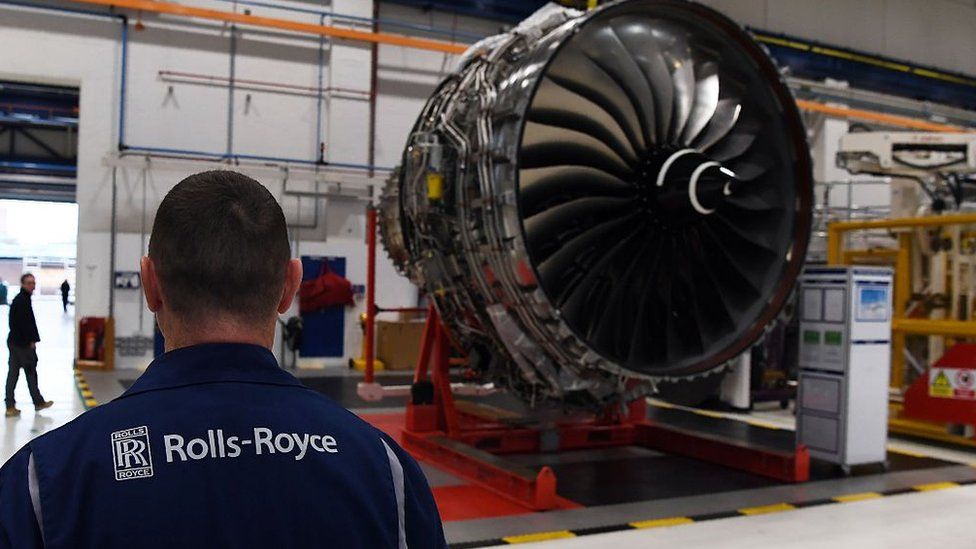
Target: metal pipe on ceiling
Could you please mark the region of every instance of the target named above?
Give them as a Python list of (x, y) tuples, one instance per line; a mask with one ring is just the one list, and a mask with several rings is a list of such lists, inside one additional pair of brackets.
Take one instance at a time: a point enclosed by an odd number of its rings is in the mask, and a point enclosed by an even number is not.
[[(287, 92), (305, 92), (318, 95), (320, 88), (323, 93), (334, 93), (354, 95), (360, 95), (366, 98), (370, 95), (370, 91), (330, 86), (325, 87), (296, 85), (264, 80), (244, 79), (234, 77), (234, 83), (237, 89), (248, 88), (258, 91), (270, 91), (281, 90)], [(158, 75), (161, 80), (167, 82), (212, 84), (225, 85), (229, 84), (229, 77), (217, 75), (168, 70), (159, 70)]]
[(397, 19), (355, 16), (333, 12), (258, 1), (252, 0), (214, 0), (236, 5), (261, 7), (278, 10), (308, 14), (319, 15), (322, 20), (319, 25), (324, 24), (324, 18), (328, 17), (334, 20), (367, 25), (379, 25), (400, 28), (425, 33), (449, 36), (452, 40), (459, 39), (466, 39), (476, 42), (486, 37), (485, 35), (413, 23)]
[[(377, 120), (378, 67), (378, 56), (379, 44), (373, 43), (371, 47), (369, 87), (368, 145), (367, 159), (367, 163), (372, 167), (375, 163)], [(379, 0), (373, 0), (373, 21), (372, 32), (378, 32), (379, 9)], [(374, 172), (370, 169), (369, 176), (373, 176)]]
[(228, 160), (233, 162), (242, 161), (250, 161), (283, 164), (292, 164), (310, 166), (323, 166), (361, 171), (367, 171), (372, 170), (386, 172), (394, 171), (392, 167), (378, 166), (371, 166), (366, 164), (335, 162), (321, 162), (313, 160), (268, 156), (241, 154), (236, 153), (230, 156), (223, 153), (157, 147), (127, 146), (122, 151), (123, 155), (128, 152), (143, 156), (149, 152), (151, 157), (156, 154), (173, 157), (214, 161)]
[(823, 103), (801, 99), (796, 99), (797, 105), (803, 110), (823, 113), (831, 116), (864, 120), (890, 126), (902, 127), (916, 130), (955, 133), (973, 131), (972, 129), (951, 125), (943, 124), (873, 111), (828, 105)]
[[(125, 8), (157, 13), (205, 19), (263, 27), (378, 44), (385, 44), (455, 54), (463, 53), (470, 45), (452, 43), (377, 32), (363, 32), (326, 25), (307, 24), (288, 20), (198, 8), (151, 0), (71, 0), (80, 3)], [(797, 101), (798, 106), (804, 110), (826, 113), (835, 116), (870, 120), (892, 126), (929, 131), (958, 132), (962, 128), (871, 111), (830, 106), (802, 99)]]
[[(149, 0), (71, 0), (81, 3), (134, 9), (174, 15), (242, 23), (248, 25), (261, 26), (341, 38), (453, 53), (463, 52), (468, 45), (455, 44), (376, 33), (367, 33), (336, 28), (323, 25), (313, 25), (291, 22), (284, 20), (194, 8)], [(324, 165), (321, 158), (314, 161), (299, 159), (250, 155), (234, 155), (229, 158), (225, 155), (200, 151), (134, 146), (125, 143), (125, 110), (127, 86), (126, 81), (128, 55), (128, 42), (127, 17), (121, 14), (98, 12), (32, 4), (13, 0), (0, 0), (0, 4), (43, 11), (53, 11), (78, 15), (117, 19), (121, 22), (121, 62), (120, 77), (119, 150), (164, 155), (179, 156), (237, 161), (244, 160), (304, 165)], [(869, 120), (892, 126), (931, 131), (955, 132), (968, 130), (963, 128), (865, 110), (831, 106), (809, 100), (797, 100), (798, 106), (804, 110), (824, 113), (835, 116)], [(359, 164), (329, 162), (329, 166), (368, 171), (391, 171), (393, 168)]]
[(237, 27), (233, 23), (230, 28), (229, 63), (228, 94), (227, 119), (226, 153), (229, 158), (233, 155), (234, 113), (235, 86), (236, 70), (237, 44)]
[[(325, 43), (325, 37), (320, 35), (318, 40), (317, 63), (317, 87), (316, 110), (316, 137), (315, 146), (317, 153), (319, 162), (324, 162), (325, 158), (325, 145), (322, 136), (322, 125), (324, 94), (323, 89), (324, 67)], [(320, 15), (319, 20), (320, 25), (324, 25), (324, 15)]]
[[(327, 165), (287, 165), (243, 160), (234, 164), (236, 168), (255, 178), (273, 180), (279, 178), (283, 169), (287, 167), (289, 173), (301, 179), (311, 181), (318, 180), (329, 186), (318, 195), (328, 197), (348, 196), (355, 198), (367, 198), (373, 195), (373, 190), (377, 185), (382, 185), (385, 174), (379, 174), (375, 177), (367, 177), (367, 170)], [(156, 153), (148, 155), (133, 151), (112, 152), (105, 156), (103, 163), (107, 168), (118, 167), (127, 169), (140, 170), (145, 164), (146, 156), (152, 157), (154, 169), (185, 171), (193, 168), (194, 164), (202, 164), (202, 169), (226, 169), (226, 161), (217, 156), (200, 156), (194, 157), (183, 154)]]
[(146, 12), (172, 15), (290, 31), (370, 43), (385, 44), (424, 50), (455, 54), (463, 53), (469, 47), (464, 44), (455, 44), (442, 41), (418, 38), (378, 32), (364, 32), (327, 25), (310, 24), (289, 20), (187, 6), (173, 3), (153, 0), (71, 0), (78, 3), (130, 9)]
[(128, 42), (128, 18), (124, 15), (120, 15), (121, 27), (121, 49), (120, 72), (120, 87), (118, 133), (118, 147), (121, 151), (125, 144), (125, 122), (126, 118), (125, 114), (127, 87)]

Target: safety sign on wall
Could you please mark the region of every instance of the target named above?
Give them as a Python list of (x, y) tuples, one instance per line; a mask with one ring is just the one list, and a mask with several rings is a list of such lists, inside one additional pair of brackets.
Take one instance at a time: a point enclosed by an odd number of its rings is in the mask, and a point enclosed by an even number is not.
[(929, 395), (933, 397), (969, 400), (976, 400), (976, 371), (970, 369), (948, 368), (931, 368), (929, 374)]
[(141, 289), (141, 280), (140, 273), (136, 271), (115, 271), (115, 280), (114, 287), (117, 289)]

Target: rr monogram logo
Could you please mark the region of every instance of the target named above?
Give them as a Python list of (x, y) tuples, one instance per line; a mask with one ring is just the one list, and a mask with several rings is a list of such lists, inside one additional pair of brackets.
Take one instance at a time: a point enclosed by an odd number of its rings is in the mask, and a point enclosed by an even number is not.
[(111, 438), (113, 446), (113, 457), (116, 481), (152, 477), (153, 473), (151, 450), (149, 443), (148, 426), (141, 426), (111, 433)]

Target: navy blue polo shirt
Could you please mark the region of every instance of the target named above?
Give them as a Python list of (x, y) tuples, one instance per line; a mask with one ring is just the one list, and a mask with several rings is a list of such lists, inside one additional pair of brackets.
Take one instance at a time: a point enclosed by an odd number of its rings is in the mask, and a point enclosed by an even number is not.
[(387, 436), (327, 398), (304, 387), (296, 378), (279, 368), (272, 352), (262, 347), (243, 344), (207, 344), (175, 350), (158, 358), (125, 394), (28, 443), (0, 469), (0, 547), (251, 547), (446, 548), (441, 522), (428, 485), (417, 463)]

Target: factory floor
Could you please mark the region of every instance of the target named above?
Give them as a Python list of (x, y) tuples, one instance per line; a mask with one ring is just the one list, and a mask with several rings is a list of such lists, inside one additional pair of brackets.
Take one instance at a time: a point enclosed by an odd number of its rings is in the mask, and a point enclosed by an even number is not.
[[(456, 547), (487, 547), (521, 543), (541, 547), (702, 547), (719, 545), (723, 547), (916, 547), (920, 546), (971, 547), (970, 510), (976, 503), (976, 452), (893, 438), (889, 444), (892, 471), (866, 470), (849, 477), (833, 474), (825, 464), (815, 467), (811, 482), (795, 485), (779, 483), (687, 459), (638, 448), (582, 451), (546, 456), (512, 456), (514, 462), (527, 467), (546, 463), (558, 471), (561, 501), (560, 509), (534, 514), (428, 463), (422, 463), (440, 506), (449, 543)], [(43, 342), (38, 348), (40, 386), (45, 398), (56, 401), (53, 408), (35, 414), (23, 380), (18, 387), (17, 397), (23, 416), (5, 419), (0, 444), (0, 459), (5, 460), (33, 437), (63, 424), (85, 411), (71, 367), (74, 319), (71, 309), (65, 315), (58, 300), (40, 297), (34, 303)], [(402, 422), (402, 400), (365, 405), (355, 399), (356, 373), (340, 368), (326, 370), (297, 372), (307, 385), (347, 405), (375, 425), (396, 435)], [(651, 407), (713, 423), (716, 429), (767, 430), (766, 436), (788, 437), (794, 423), (792, 415), (774, 405), (745, 414), (719, 414)], [(106, 402), (116, 397), (138, 376), (138, 371), (84, 372), (84, 379), (96, 402)], [(0, 338), (6, 339), (6, 307), (0, 307)], [(383, 377), (383, 383), (404, 383), (405, 376), (392, 374)], [(0, 352), (0, 364), (6, 364), (6, 346)]]
[[(84, 412), (85, 408), (79, 396), (72, 370), (74, 355), (74, 306), (69, 304), (67, 313), (63, 311), (60, 296), (35, 296), (32, 300), (41, 340), (37, 347), (39, 388), (44, 399), (54, 401), (54, 407), (35, 413), (27, 387), (25, 376), (21, 373), (15, 393), (15, 398), (22, 415), (16, 418), (4, 418), (2, 434), (0, 438), (0, 459), (4, 462), (29, 440), (47, 431), (58, 427)], [(0, 371), (4, 374), (0, 378), (5, 381), (9, 354), (6, 344), (9, 328), (9, 305), (1, 305), (0, 310)]]

